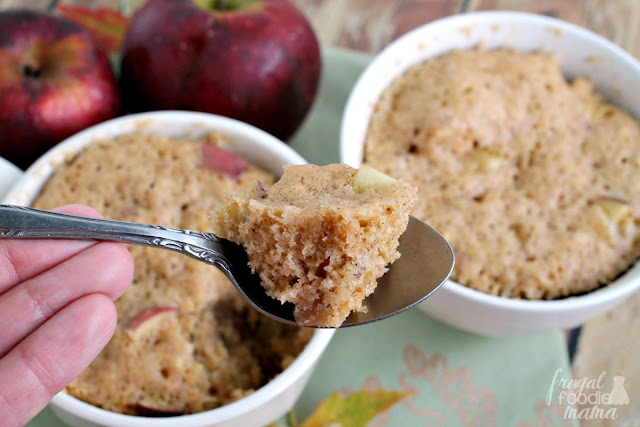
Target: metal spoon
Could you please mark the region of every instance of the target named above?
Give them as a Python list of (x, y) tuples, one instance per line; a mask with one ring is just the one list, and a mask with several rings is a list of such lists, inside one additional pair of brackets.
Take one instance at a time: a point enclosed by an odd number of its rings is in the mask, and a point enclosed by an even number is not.
[[(113, 241), (155, 247), (175, 251), (219, 268), (242, 294), (252, 306), (262, 313), (276, 320), (297, 325), (293, 316), (293, 303), (283, 304), (267, 295), (257, 274), (252, 273), (247, 263), (247, 254), (241, 246), (211, 234), (199, 231), (174, 229), (161, 226), (84, 217), (10, 205), (0, 205), (0, 238), (32, 238), (89, 239)], [(360, 325), (383, 319), (407, 310), (426, 298), (448, 279), (454, 264), (454, 254), (448, 242), (434, 229), (418, 219), (411, 217), (407, 229), (400, 239), (399, 250), (402, 256), (392, 264), (386, 274), (379, 279), (375, 292), (366, 299), (367, 313), (352, 313), (341, 327)]]

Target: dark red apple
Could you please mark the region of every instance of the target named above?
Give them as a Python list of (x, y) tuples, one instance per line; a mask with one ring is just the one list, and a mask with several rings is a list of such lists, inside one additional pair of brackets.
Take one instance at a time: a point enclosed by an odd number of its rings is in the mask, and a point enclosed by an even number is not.
[(97, 46), (89, 33), (78, 25), (63, 18), (33, 11), (15, 10), (0, 11), (0, 155), (24, 169), (48, 149), (65, 138), (87, 127), (113, 117), (119, 113), (121, 105), (118, 85), (107, 57)]
[(321, 59), (317, 39), (305, 16), (288, 0), (149, 0), (131, 19), (124, 39), (121, 76), (126, 101), (134, 111), (166, 109), (182, 109), (209, 112), (234, 118), (254, 125), (283, 140), (288, 139), (299, 126), (310, 109), (316, 93), (321, 70)]

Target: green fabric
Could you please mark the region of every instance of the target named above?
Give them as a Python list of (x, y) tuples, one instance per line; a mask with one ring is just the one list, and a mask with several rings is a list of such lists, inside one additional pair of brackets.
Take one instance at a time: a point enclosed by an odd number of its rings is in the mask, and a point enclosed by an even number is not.
[[(335, 391), (349, 392), (363, 388), (412, 391), (413, 395), (374, 420), (374, 426), (477, 425), (520, 426), (572, 424), (571, 420), (563, 420), (564, 407), (556, 405), (557, 399), (548, 404), (545, 399), (558, 369), (566, 377), (570, 372), (564, 335), (560, 332), (513, 338), (491, 338), (465, 333), (438, 322), (416, 308), (390, 319), (369, 325), (337, 331), (295, 409), (298, 420), (304, 420), (319, 403)], [(351, 88), (370, 59), (368, 55), (338, 49), (325, 49), (324, 54), (324, 69), (318, 97), (307, 120), (289, 143), (308, 161), (317, 164), (339, 162), (338, 146), (341, 113)], [(62, 426), (48, 407), (30, 423), (30, 427), (42, 426), (53, 427)]]
[(516, 338), (491, 338), (463, 332), (436, 321), (417, 309), (374, 324), (341, 330), (337, 332), (294, 410), (299, 420), (304, 420), (319, 402), (336, 390), (348, 391), (364, 388), (409, 391), (415, 394), (392, 408), (388, 414), (379, 416), (375, 425), (401, 426), (452, 425), (490, 425), (505, 426), (528, 425), (564, 425), (564, 407), (558, 408), (554, 401), (548, 406), (545, 400), (557, 369), (562, 369), (563, 378), (570, 372), (564, 339), (560, 332)]
[(290, 141), (289, 145), (293, 148), (309, 162), (321, 165), (339, 162), (339, 140), (342, 112), (348, 96), (358, 77), (370, 60), (370, 56), (362, 53), (341, 49), (324, 49), (323, 54), (323, 68), (320, 85), (316, 99), (306, 120)]

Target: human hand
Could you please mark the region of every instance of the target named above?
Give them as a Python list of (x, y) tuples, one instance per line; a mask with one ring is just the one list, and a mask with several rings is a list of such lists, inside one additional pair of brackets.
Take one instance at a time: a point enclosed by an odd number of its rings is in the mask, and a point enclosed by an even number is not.
[[(49, 403), (51, 398), (84, 370), (104, 347), (112, 336), (116, 325), (116, 312), (113, 303), (126, 289), (131, 282), (133, 274), (133, 264), (130, 254), (122, 244), (105, 242), (60, 240), (22, 240), (0, 239), (0, 416), (3, 426), (20, 426), (25, 424)], [(70, 205), (55, 210), (61, 212), (94, 217), (101, 217), (97, 211), (82, 205)]]

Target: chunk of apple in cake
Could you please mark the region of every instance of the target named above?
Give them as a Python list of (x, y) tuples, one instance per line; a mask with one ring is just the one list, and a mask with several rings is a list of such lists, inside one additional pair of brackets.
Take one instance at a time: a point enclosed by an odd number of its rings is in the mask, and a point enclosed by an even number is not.
[(210, 216), (215, 234), (244, 246), (248, 254), (250, 267), (259, 274), (268, 295), (281, 301), (295, 304), (294, 316), (298, 323), (306, 326), (339, 327), (352, 311), (366, 311), (363, 300), (374, 291), (378, 280), (387, 270), (387, 266), (399, 257), (398, 239), (407, 227), (410, 211), (416, 197), (416, 187), (394, 179), (368, 166), (355, 169), (343, 164), (325, 165), (286, 165), (281, 179), (267, 190), (260, 184), (226, 200), (225, 205), (212, 211)]

